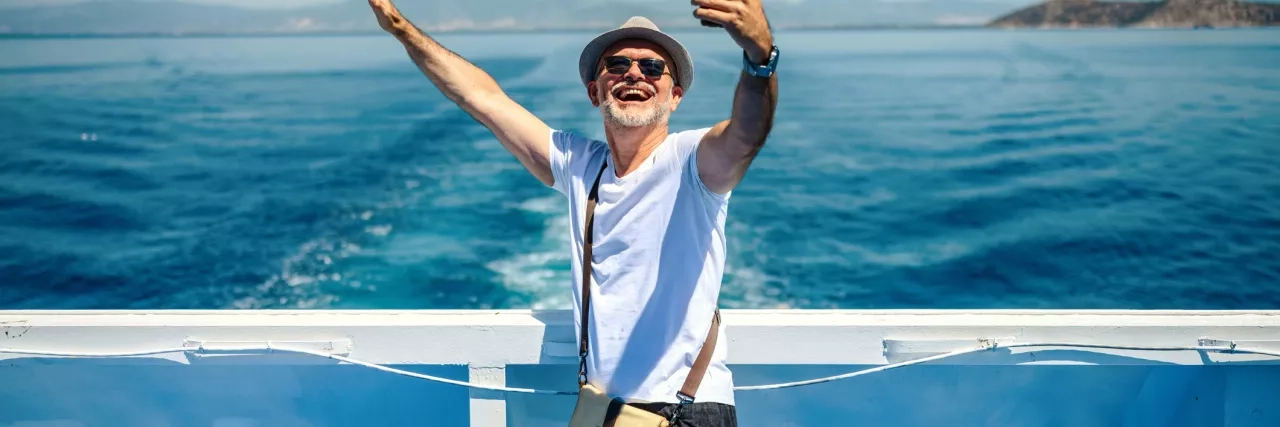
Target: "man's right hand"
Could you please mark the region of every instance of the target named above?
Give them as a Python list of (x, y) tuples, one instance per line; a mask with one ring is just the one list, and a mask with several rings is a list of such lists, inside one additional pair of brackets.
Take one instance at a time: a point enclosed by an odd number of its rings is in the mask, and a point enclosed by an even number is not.
[(373, 10), (379, 24), (382, 29), (394, 35), (399, 35), (404, 34), (407, 21), (390, 0), (369, 0), (369, 4)]

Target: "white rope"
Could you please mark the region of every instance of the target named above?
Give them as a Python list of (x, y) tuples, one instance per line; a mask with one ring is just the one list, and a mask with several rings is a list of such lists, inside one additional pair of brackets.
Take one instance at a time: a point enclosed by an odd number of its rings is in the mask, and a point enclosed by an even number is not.
[(1006, 348), (1025, 347), (1070, 347), (1150, 351), (1199, 351), (1252, 354), (1264, 355), (1276, 357), (1280, 357), (1280, 352), (1243, 348), (1237, 347), (1233, 342), (1228, 346), (1196, 346), (1192, 347), (1170, 346), (1130, 346), (1108, 345), (1064, 343), (1017, 343), (1001, 346)]
[(888, 370), (952, 357), (987, 350), (987, 347), (979, 347), (970, 349), (955, 351), (908, 361), (885, 365), (854, 372), (828, 377), (795, 382), (765, 385), (749, 386), (740, 386), (734, 387), (734, 391), (748, 391), (778, 389), (829, 382)]
[(283, 349), (287, 351), (308, 354), (332, 359), (395, 374), (462, 386), (471, 388), (505, 392), (556, 395), (577, 395), (576, 391), (572, 392), (549, 390), (542, 390), (523, 388), (514, 388), (499, 386), (490, 386), (448, 379), (401, 370), (333, 354), (300, 349)]
[[(734, 391), (747, 391), (780, 389), (835, 381), (878, 372), (999, 348), (1036, 347), (1067, 347), (1101, 349), (1148, 351), (1198, 351), (1266, 355), (1280, 358), (1280, 352), (1241, 348), (1232, 343), (1227, 346), (1136, 346), (1066, 343), (1019, 343), (1000, 345), (993, 341), (986, 345), (871, 368), (839, 375), (802, 381), (774, 384), (734, 387)], [(278, 351), (311, 355), (362, 366), (390, 373), (477, 389), (505, 392), (556, 395), (576, 395), (577, 392), (504, 387), (484, 385), (421, 374), (388, 367), (330, 353), (296, 348), (275, 346), (268, 342), (265, 346), (251, 346), (235, 348), (218, 348), (210, 351), (225, 353), (260, 351)], [(183, 352), (194, 352), (202, 354), (207, 350), (202, 347), (179, 347), (120, 353), (57, 352), (0, 348), (0, 353), (24, 355), (59, 357), (109, 358), (134, 357)]]
[(184, 347), (179, 347), (175, 348), (167, 348), (152, 350), (118, 353), (102, 353), (80, 352), (58, 352), (12, 349), (0, 348), (0, 353), (39, 356), (62, 357), (103, 358), (116, 358), (146, 356), (170, 353), (175, 353), (188, 351), (193, 349)]
[(970, 349), (956, 351), (877, 367), (839, 375), (809, 380), (786, 383), (752, 386), (744, 386), (734, 387), (734, 391), (746, 391), (778, 389), (829, 382), (888, 370), (933, 361), (996, 348), (1035, 347), (1069, 347), (1126, 350), (1155, 351), (1202, 351), (1259, 354), (1280, 357), (1280, 352), (1272, 352), (1239, 348), (1233, 345), (1226, 347), (1196, 346), (1192, 347), (1178, 346), (1133, 346), (1061, 343), (1018, 343), (1000, 346), (993, 342), (990, 344)]

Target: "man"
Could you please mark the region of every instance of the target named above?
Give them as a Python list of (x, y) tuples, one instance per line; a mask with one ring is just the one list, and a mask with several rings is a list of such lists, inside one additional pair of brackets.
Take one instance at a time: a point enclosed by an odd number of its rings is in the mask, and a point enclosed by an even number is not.
[[(770, 132), (777, 96), (775, 68), (778, 51), (759, 0), (693, 0), (695, 17), (710, 25), (723, 27), (744, 51), (743, 68), (734, 97), (731, 117), (708, 128), (668, 133), (668, 119), (694, 81), (692, 62), (684, 47), (643, 17), (633, 17), (619, 28), (600, 35), (585, 47), (578, 64), (588, 100), (602, 113), (606, 142), (594, 141), (580, 135), (553, 129), (508, 97), (487, 73), (432, 40), (404, 18), (389, 0), (369, 0), (380, 26), (402, 42), (413, 61), (448, 98), (493, 132), (496, 137), (537, 179), (568, 197), (575, 259), (582, 260), (589, 198), (595, 199), (591, 229), (588, 320), (576, 322), (579, 333), (588, 325), (589, 346), (585, 360), (586, 380), (611, 396), (670, 418), (678, 406), (678, 394), (713, 323), (725, 260), (725, 221), (730, 192), (737, 186)], [(725, 364), (725, 339), (717, 341), (693, 403), (679, 409), (678, 426), (736, 426), (732, 376)], [(583, 314), (581, 282), (575, 285), (575, 314)], [(574, 277), (584, 278), (582, 265), (574, 263)]]

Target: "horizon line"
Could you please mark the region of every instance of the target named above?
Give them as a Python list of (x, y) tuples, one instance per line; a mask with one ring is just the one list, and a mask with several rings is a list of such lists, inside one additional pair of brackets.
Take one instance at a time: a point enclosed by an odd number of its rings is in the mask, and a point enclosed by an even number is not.
[[(807, 32), (834, 31), (919, 30), (985, 30), (1005, 32), (1012, 31), (1050, 32), (1059, 31), (1067, 32), (1124, 30), (1137, 31), (1272, 30), (1280, 28), (1276, 26), (1196, 28), (1192, 27), (1132, 27), (1110, 26), (1075, 27), (1003, 27), (983, 25), (963, 25), (905, 24), (901, 25), (866, 25), (806, 26), (776, 29), (784, 31)], [(0, 33), (0, 39), (65, 39), (88, 38), (187, 38), (284, 37), (353, 36), (370, 36), (385, 35), (383, 31), (352, 31), (335, 30), (331, 31), (253, 31), (231, 32), (96, 32), (74, 33)], [(430, 31), (429, 34), (481, 34), (574, 33), (607, 30), (607, 28), (490, 28), (486, 29), (454, 29)], [(676, 28), (676, 31), (698, 30), (698, 27)]]

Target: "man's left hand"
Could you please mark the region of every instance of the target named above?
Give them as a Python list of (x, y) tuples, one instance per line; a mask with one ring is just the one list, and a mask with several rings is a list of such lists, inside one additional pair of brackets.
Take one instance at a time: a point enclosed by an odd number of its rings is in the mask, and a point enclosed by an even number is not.
[(725, 28), (738, 45), (743, 48), (750, 60), (754, 63), (763, 65), (767, 62), (772, 49), (773, 42), (771, 32), (760, 0), (691, 0), (692, 4), (699, 7), (694, 11), (694, 16), (720, 25)]

